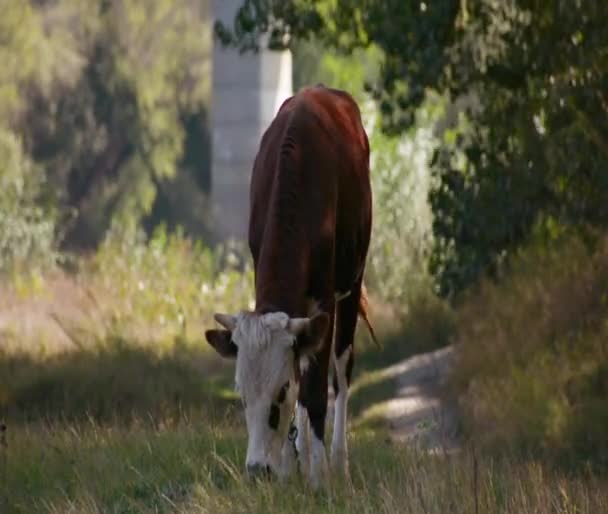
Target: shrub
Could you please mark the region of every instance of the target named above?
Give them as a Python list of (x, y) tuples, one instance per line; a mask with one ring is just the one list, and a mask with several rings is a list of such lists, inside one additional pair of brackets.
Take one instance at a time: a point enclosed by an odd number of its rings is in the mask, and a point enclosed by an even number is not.
[(202, 327), (213, 324), (213, 313), (219, 311), (233, 313), (253, 306), (253, 272), (243, 248), (236, 245), (224, 245), (213, 250), (185, 237), (180, 230), (169, 234), (164, 226), (159, 226), (147, 242), (142, 230), (114, 226), (92, 260), (87, 263), (81, 273), (82, 278), (95, 295), (112, 322), (121, 326), (119, 333), (137, 336), (133, 331), (143, 333), (147, 337), (153, 334), (163, 334), (170, 336), (182, 335), (197, 339), (202, 338)]
[(431, 241), (431, 213), (427, 198), (431, 180), (427, 162), (433, 147), (432, 127), (434, 115), (430, 108), (420, 112), (418, 126), (405, 137), (389, 137), (372, 128), (369, 132), (372, 151), (370, 167), (374, 201), (373, 231), (366, 280), (377, 297), (405, 312), (416, 296), (431, 293), (432, 282), (427, 269), (427, 259)]
[[(158, 346), (169, 350), (177, 340), (200, 345), (204, 340), (203, 330), (214, 325), (213, 312), (234, 312), (253, 307), (253, 272), (246, 253), (237, 244), (226, 244), (212, 249), (185, 237), (180, 230), (170, 233), (161, 225), (149, 238), (134, 224), (120, 228), (115, 224), (96, 253), (89, 255), (62, 255), (63, 270), (57, 266), (52, 273), (41, 274), (42, 286), (34, 288), (23, 280), (23, 272), (15, 272), (12, 285), (0, 279), (0, 295), (3, 311), (0, 317), (0, 336), (3, 348), (45, 356), (68, 350), (91, 349), (106, 340), (117, 339), (129, 341), (135, 345)], [(13, 287), (22, 281), (24, 288)]]
[(40, 197), (43, 181), (41, 172), (24, 153), (21, 143), (16, 136), (0, 127), (0, 272), (14, 272), (18, 269), (31, 269), (55, 263), (57, 255), (54, 248), (55, 222), (49, 209), (45, 209)]
[(475, 439), (490, 444), (511, 445), (527, 451), (546, 453), (572, 462), (589, 461), (602, 466), (608, 465), (608, 444), (604, 435), (608, 420), (608, 297), (605, 290), (608, 279), (608, 236), (590, 250), (576, 235), (566, 237), (549, 248), (535, 244), (519, 254), (511, 263), (511, 269), (498, 284), (485, 280), (464, 302), (459, 311), (457, 323), (457, 356), (453, 380), (460, 397), (465, 422)]

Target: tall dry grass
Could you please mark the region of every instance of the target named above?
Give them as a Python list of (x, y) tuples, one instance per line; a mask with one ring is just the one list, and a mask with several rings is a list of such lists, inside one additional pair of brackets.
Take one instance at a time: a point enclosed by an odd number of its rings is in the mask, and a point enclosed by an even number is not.
[(203, 330), (213, 325), (213, 314), (216, 310), (232, 312), (251, 306), (253, 298), (253, 274), (244, 248), (228, 245), (212, 249), (185, 237), (181, 232), (168, 233), (161, 226), (148, 240), (140, 230), (112, 230), (99, 249), (90, 256), (63, 256), (64, 266), (50, 271), (33, 281), (20, 276), (12, 277), (0, 275), (0, 351), (10, 348), (17, 351), (24, 350), (42, 355), (77, 349), (82, 346), (95, 346), (100, 340), (117, 338), (157, 346), (170, 346), (177, 339), (203, 343)]
[(140, 426), (130, 428), (100, 427), (93, 423), (52, 426), (25, 430), (9, 442), (7, 474), (0, 489), (5, 501), (3, 513), (76, 513), (87, 514), (113, 512), (146, 513), (269, 513), (373, 513), (444, 514), (448, 513), (515, 514), (596, 514), (608, 510), (608, 490), (603, 482), (593, 477), (572, 478), (554, 471), (539, 462), (522, 462), (511, 458), (492, 459), (467, 450), (458, 455), (439, 457), (419, 453), (410, 448), (389, 443), (381, 434), (356, 433), (351, 436), (352, 484), (332, 478), (326, 490), (312, 491), (298, 476), (285, 483), (250, 483), (243, 474), (244, 437), (235, 420), (204, 425), (196, 420), (185, 418), (170, 427), (154, 427), (144, 421)]
[[(206, 349), (201, 332), (216, 308), (231, 310), (244, 307), (251, 295), (251, 271), (228, 258), (161, 231), (149, 242), (118, 235), (108, 240), (96, 255), (76, 263), (75, 271), (66, 272), (29, 291), (10, 290), (23, 309), (19, 311), (5, 295), (0, 302), (11, 322), (31, 308), (54, 325), (65, 341), (56, 346), (51, 333), (44, 344), (29, 346), (17, 324), (0, 326), (3, 345), (0, 355), (0, 415), (8, 426), (4, 441), (0, 438), (0, 513), (92, 513), (119, 512), (240, 513), (339, 512), (372, 513), (595, 513), (608, 511), (608, 489), (605, 482), (588, 470), (567, 473), (554, 467), (552, 461), (508, 450), (499, 456), (485, 451), (483, 441), (507, 442), (509, 446), (567, 450), (569, 455), (593, 455), (601, 450), (605, 357), (607, 252), (605, 244), (589, 257), (581, 243), (570, 243), (561, 254), (539, 251), (522, 256), (503, 285), (484, 284), (478, 296), (465, 303), (455, 321), (451, 308), (430, 296), (412, 303), (401, 318), (405, 328), (394, 334), (387, 330), (383, 349), (359, 345), (352, 399), (350, 440), (352, 485), (333, 480), (327, 491), (313, 492), (298, 478), (286, 483), (249, 484), (243, 473), (246, 436), (238, 402), (232, 388), (232, 370)], [(432, 456), (390, 442), (384, 425), (356, 422), (368, 406), (395, 393), (393, 379), (377, 371), (412, 353), (448, 344), (457, 323), (459, 358), (454, 382), (476, 438), (475, 450), (467, 446), (460, 454)], [(42, 332), (31, 330), (28, 342), (39, 340)]]
[(588, 463), (605, 469), (608, 465), (608, 439), (605, 434), (608, 426), (608, 237), (604, 237), (591, 249), (578, 237), (571, 236), (549, 247), (538, 245), (529, 248), (511, 262), (508, 274), (498, 283), (486, 281), (460, 306), (457, 323), (457, 358), (453, 382), (459, 394), (465, 422), (474, 438), (497, 447), (509, 447), (555, 458), (568, 464)]

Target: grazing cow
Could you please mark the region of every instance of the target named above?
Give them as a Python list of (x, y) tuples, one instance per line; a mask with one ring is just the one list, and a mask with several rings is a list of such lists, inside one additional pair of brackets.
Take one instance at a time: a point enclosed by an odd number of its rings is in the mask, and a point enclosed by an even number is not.
[(206, 331), (207, 341), (223, 356), (236, 358), (236, 385), (244, 405), (248, 436), (246, 467), (249, 475), (288, 474), (293, 463), (294, 449), (289, 442), (288, 433), (297, 400), (295, 419), (297, 438), (295, 444), (301, 470), (315, 487), (320, 485), (327, 472), (324, 437), (328, 392), (328, 376), (335, 320), (335, 343), (333, 347), (334, 387), (336, 394), (335, 417), (330, 463), (339, 472), (348, 475), (346, 436), (347, 395), (353, 366), (353, 338), (359, 313), (374, 336), (366, 314), (362, 283), (371, 230), (372, 202), (369, 174), (369, 145), (357, 105), (350, 95), (338, 90), (315, 86), (304, 90), (285, 101), (264, 135), (254, 164), (250, 189), (249, 245), (255, 268), (255, 311), (236, 315), (216, 314), (214, 319), (226, 329)]

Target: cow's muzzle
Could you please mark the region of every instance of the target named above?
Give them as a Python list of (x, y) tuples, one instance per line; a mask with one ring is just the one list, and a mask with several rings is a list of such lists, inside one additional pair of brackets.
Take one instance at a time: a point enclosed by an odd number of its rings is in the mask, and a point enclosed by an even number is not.
[(247, 474), (250, 479), (265, 479), (267, 480), (272, 478), (273, 474), (271, 467), (268, 465), (256, 463), (247, 464)]

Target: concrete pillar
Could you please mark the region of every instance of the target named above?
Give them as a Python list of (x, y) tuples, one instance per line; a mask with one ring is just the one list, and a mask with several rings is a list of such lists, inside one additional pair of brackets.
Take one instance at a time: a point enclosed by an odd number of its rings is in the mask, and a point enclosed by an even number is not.
[[(237, 50), (223, 49), (216, 40), (214, 44), (213, 59), (212, 104), (212, 144), (211, 195), (217, 236), (221, 239), (245, 239), (247, 235), (249, 200), (249, 184), (252, 167), (262, 134), (274, 117), (282, 102), (292, 94), (292, 66), (290, 53), (262, 50), (257, 54), (240, 55)], [(213, 17), (232, 25), (235, 14), (242, 0), (213, 0)]]

